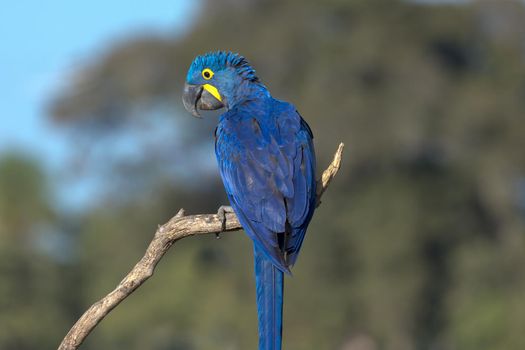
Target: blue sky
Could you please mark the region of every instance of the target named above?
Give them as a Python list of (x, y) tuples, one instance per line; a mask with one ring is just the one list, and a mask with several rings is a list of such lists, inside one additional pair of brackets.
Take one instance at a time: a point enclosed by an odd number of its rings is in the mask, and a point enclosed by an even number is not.
[(81, 1), (59, 0), (41, 1), (20, 0), (3, 3), (0, 15), (0, 104), (1, 108), (0, 139), (0, 154), (10, 150), (22, 151), (42, 160), (48, 170), (53, 171), (60, 167), (67, 152), (66, 143), (61, 133), (51, 127), (45, 117), (45, 104), (73, 68), (79, 63), (90, 59), (97, 52), (109, 47), (112, 42), (146, 31), (175, 36), (180, 34), (190, 26), (198, 11), (199, 1), (187, 0), (131, 1), (116, 0), (106, 1), (99, 0)]

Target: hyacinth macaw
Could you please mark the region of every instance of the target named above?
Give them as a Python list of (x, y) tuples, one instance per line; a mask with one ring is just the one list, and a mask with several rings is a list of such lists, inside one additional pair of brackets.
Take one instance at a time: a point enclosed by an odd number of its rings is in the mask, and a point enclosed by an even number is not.
[[(260, 350), (281, 350), (282, 328), (283, 273), (289, 274), (291, 266), (295, 263), (316, 203), (315, 156), (311, 130), (292, 104), (274, 99), (256, 75), (255, 71), (242, 55), (219, 51), (196, 57), (189, 68), (184, 89), (183, 102), (186, 109), (195, 116), (199, 117), (198, 110), (215, 110), (223, 107), (227, 110), (221, 115), (215, 134), (215, 152), (224, 186), (232, 208), (246, 232), (254, 244), (255, 270)], [(219, 209), (220, 217), (225, 220), (225, 207)]]

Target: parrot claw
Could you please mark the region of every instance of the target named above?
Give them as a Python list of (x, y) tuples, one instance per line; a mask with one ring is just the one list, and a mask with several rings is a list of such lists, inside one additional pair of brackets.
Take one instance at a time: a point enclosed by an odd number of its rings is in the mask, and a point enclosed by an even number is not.
[[(232, 207), (230, 206), (223, 205), (221, 206), (220, 206), (217, 212), (217, 214), (219, 218), (221, 221), (221, 231), (225, 231), (226, 229), (226, 214), (229, 213), (234, 213), (234, 211)], [(219, 238), (220, 238), (220, 233), (216, 233), (216, 237)]]

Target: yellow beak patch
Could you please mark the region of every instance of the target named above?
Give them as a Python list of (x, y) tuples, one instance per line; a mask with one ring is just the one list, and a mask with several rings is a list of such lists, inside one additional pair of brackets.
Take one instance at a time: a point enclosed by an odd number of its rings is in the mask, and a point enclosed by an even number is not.
[(218, 100), (222, 102), (222, 98), (218, 91), (218, 89), (214, 86), (210, 84), (205, 84), (204, 83), (203, 88), (207, 91)]

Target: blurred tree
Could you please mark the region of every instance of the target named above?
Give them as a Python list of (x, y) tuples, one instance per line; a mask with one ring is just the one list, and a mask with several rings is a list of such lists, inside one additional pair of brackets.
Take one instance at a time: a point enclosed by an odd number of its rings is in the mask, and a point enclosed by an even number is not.
[[(91, 151), (87, 166), (106, 179), (107, 194), (98, 199), (97, 207), (79, 218), (79, 275), (83, 276), (82, 304), (87, 305), (109, 289), (140, 256), (154, 227), (182, 206), (194, 211), (211, 211), (226, 202), (213, 165), (212, 134), (216, 119), (194, 120), (181, 112), (180, 93), (187, 67), (196, 54), (215, 49), (239, 51), (251, 61), (274, 95), (294, 102), (314, 131), (321, 165), (331, 153), (336, 139), (348, 144), (347, 161), (316, 215), (293, 278), (286, 281), (285, 348), (291, 349), (353, 349), (354, 339), (367, 339), (366, 345), (381, 349), (520, 349), (525, 348), (524, 323), (525, 261), (523, 191), (518, 191), (525, 178), (524, 139), (525, 54), (523, 50), (525, 9), (521, 1), (478, 1), (463, 5), (424, 6), (413, 1), (323, 1), (231, 0), (206, 3), (198, 22), (181, 40), (145, 36), (117, 44), (73, 75), (70, 85), (49, 102), (50, 118), (68, 127), (78, 144)], [(182, 242), (162, 264), (158, 275), (108, 318), (88, 342), (86, 348), (169, 349), (249, 349), (256, 343), (256, 324), (248, 238), (233, 234), (220, 241), (202, 239)], [(134, 153), (121, 153), (131, 145)]]
[(70, 322), (64, 301), (64, 276), (61, 268), (53, 256), (49, 255), (50, 240), (57, 237), (51, 225), (56, 216), (50, 205), (49, 191), (46, 187), (46, 181), (41, 170), (34, 161), (20, 154), (5, 154), (0, 157), (0, 329), (0, 348), (26, 350), (45, 348), (52, 348)]

